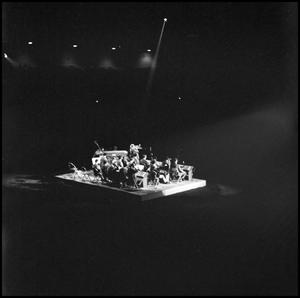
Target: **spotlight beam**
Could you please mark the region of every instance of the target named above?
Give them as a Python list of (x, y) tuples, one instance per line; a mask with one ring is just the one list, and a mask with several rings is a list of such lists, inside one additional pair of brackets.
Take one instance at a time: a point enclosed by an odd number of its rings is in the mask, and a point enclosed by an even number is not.
[(140, 106), (142, 107), (141, 116), (144, 117), (148, 104), (148, 102), (152, 85), (153, 80), (157, 64), (158, 56), (159, 56), (159, 52), (161, 45), (163, 35), (166, 23), (166, 18), (165, 18), (163, 23), (159, 38), (158, 43), (156, 48), (155, 53), (153, 60), (151, 64), (149, 76), (146, 87), (145, 98), (142, 105)]
[(162, 40), (163, 35), (166, 22), (166, 19), (164, 19), (164, 20), (161, 31), (160, 35), (156, 49), (153, 61), (151, 65), (149, 77), (147, 84), (146, 92), (146, 96), (147, 98), (150, 94), (150, 92), (154, 75), (156, 69), (159, 52)]
[(12, 59), (5, 53), (4, 54), (4, 58), (14, 67), (18, 67), (19, 65), (17, 62)]

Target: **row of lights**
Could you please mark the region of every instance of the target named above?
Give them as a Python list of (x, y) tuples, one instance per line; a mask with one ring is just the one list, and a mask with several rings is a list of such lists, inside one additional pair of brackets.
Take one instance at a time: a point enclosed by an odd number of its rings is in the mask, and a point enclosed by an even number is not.
[[(114, 51), (115, 51), (119, 48), (120, 50), (121, 46), (120, 45), (117, 47), (114, 46), (110, 49)], [(79, 46), (77, 44), (73, 44), (73, 48), (77, 48)], [(151, 52), (151, 49), (148, 49), (145, 51), (150, 52)]]
[[(116, 48), (121, 48), (120, 44), (118, 47), (113, 46), (111, 49), (114, 51), (118, 49)], [(74, 48), (78, 48), (78, 44), (73, 44), (72, 47)], [(28, 41), (27, 44), (29, 45), (33, 45), (33, 42), (32, 41)], [(148, 49), (145, 51), (150, 52), (151, 52), (151, 49)]]
[[(33, 42), (32, 41), (28, 41), (27, 44), (29, 45), (33, 45)], [(73, 48), (77, 48), (79, 46), (77, 44), (73, 44)], [(116, 47), (112, 47), (112, 50), (116, 50), (117, 48)], [(164, 22), (167, 22), (167, 18), (164, 18)], [(151, 49), (147, 49), (147, 52), (151, 52)], [(119, 48), (121, 48), (120, 44), (118, 47)]]
[[(114, 51), (118, 49), (115, 47), (110, 48)], [(145, 51), (150, 52), (151, 52), (151, 49), (148, 49)], [(118, 48), (121, 48), (121, 46), (118, 46)]]
[[(117, 47), (113, 46), (111, 49), (111, 50), (116, 51), (118, 47), (120, 50), (121, 46), (120, 45)], [(72, 47), (74, 48), (78, 48), (78, 44), (73, 44)], [(27, 44), (29, 45), (33, 45), (33, 42), (32, 41), (28, 41)], [(4, 58), (8, 59), (8, 56), (5, 52), (4, 54)], [(149, 53), (151, 52), (151, 49), (149, 49), (145, 50)], [(167, 22), (167, 18), (164, 18), (164, 22), (166, 23)], [(180, 101), (180, 98), (179, 99)]]

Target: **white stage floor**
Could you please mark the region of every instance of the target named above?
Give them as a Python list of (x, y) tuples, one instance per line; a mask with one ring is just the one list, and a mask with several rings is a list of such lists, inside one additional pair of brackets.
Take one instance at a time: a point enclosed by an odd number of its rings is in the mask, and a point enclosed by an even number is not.
[(206, 180), (196, 179), (192, 179), (191, 181), (185, 180), (181, 182), (172, 182), (169, 184), (160, 184), (156, 186), (149, 186), (146, 188), (120, 188), (109, 185), (104, 184), (100, 182), (94, 182), (93, 179), (89, 179), (87, 175), (85, 178), (74, 177), (74, 173), (66, 173), (68, 174), (63, 174), (55, 176), (56, 178), (64, 179), (69, 181), (81, 183), (92, 186), (102, 188), (110, 189), (114, 191), (118, 191), (123, 192), (134, 195), (138, 200), (144, 201), (166, 196), (168, 196), (179, 193), (188, 191), (193, 189), (205, 187), (206, 185)]

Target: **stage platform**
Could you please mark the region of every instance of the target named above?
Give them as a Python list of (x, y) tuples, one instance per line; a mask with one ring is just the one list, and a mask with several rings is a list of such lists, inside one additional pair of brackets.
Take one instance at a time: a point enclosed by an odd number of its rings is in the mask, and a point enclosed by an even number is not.
[(95, 187), (103, 188), (121, 192), (133, 195), (137, 200), (144, 201), (172, 195), (175, 194), (188, 191), (193, 189), (205, 187), (206, 185), (206, 180), (197, 179), (193, 178), (191, 181), (185, 180), (181, 182), (172, 182), (169, 184), (160, 184), (156, 186), (149, 185), (147, 188), (139, 188), (129, 187), (123, 188), (115, 187), (99, 182), (93, 180), (91, 176), (87, 174), (80, 177), (76, 176), (72, 173), (65, 173), (67, 174), (56, 175), (55, 178), (63, 179), (71, 182), (80, 183), (88, 185)]

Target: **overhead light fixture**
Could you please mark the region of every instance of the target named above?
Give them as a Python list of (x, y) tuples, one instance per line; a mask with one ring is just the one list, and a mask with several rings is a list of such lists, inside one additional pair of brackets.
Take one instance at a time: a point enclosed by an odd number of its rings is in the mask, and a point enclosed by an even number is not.
[(116, 47), (112, 47), (112, 50), (116, 50)]
[(73, 48), (77, 48), (79, 46), (77, 44), (73, 44)]
[(28, 45), (32, 45), (34, 43), (32, 41), (28, 41)]
[(167, 18), (164, 18), (164, 22), (167, 22)]
[(4, 54), (4, 58), (8, 58), (8, 56), (5, 52)]
[(147, 49), (147, 52), (151, 52), (151, 49)]

